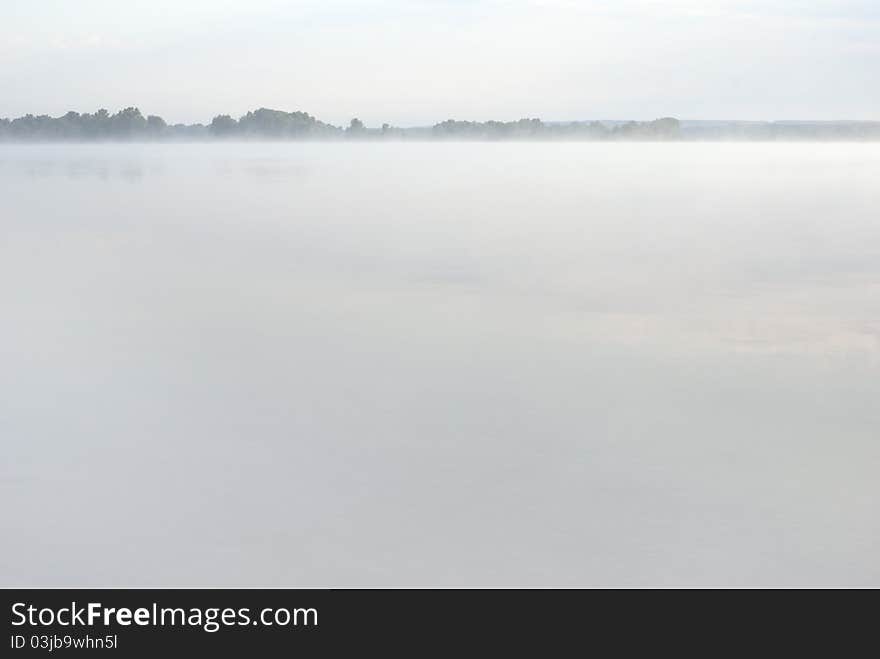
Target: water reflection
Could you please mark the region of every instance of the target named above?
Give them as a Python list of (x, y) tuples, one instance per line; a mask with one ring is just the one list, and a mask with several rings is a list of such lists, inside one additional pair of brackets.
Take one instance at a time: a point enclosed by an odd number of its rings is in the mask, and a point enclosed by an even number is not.
[(35, 179), (48, 179), (60, 177), (75, 179), (94, 178), (104, 180), (118, 179), (133, 183), (138, 182), (146, 176), (161, 176), (167, 170), (162, 162), (146, 162), (140, 159), (120, 160), (101, 158), (89, 158), (62, 160), (46, 158), (11, 158), (0, 153), (0, 175), (9, 176), (20, 176)]
[(657, 584), (878, 584), (880, 375), (880, 153), (875, 145), (495, 144), (199, 145), (19, 147), (0, 150), (0, 365), (0, 434), (6, 459), (0, 465), (3, 499), (27, 504), (1, 507), (0, 584), (522, 585)]

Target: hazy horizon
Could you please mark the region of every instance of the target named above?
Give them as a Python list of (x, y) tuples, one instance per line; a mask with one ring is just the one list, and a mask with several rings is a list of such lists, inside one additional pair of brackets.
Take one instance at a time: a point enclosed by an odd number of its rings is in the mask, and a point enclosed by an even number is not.
[[(811, 124), (850, 123), (878, 123), (880, 119), (865, 119), (842, 117), (823, 119), (811, 119), (794, 117), (745, 119), (733, 117), (673, 117), (684, 123), (807, 123)], [(323, 118), (305, 108), (295, 107), (271, 107), (264, 104), (253, 104), (239, 116), (222, 110), (200, 120), (186, 122), (158, 114), (171, 125), (177, 124), (194, 125), (208, 125), (215, 116), (226, 114), (237, 118), (257, 109), (264, 109), (287, 112), (306, 112), (319, 119)], [(461, 116), (437, 117), (435, 120), (417, 124), (393, 124), (397, 128), (412, 129), (429, 128), (439, 122), (450, 119), (461, 121), (514, 121), (531, 117), (513, 112), (500, 117), (477, 118)], [(595, 121), (602, 123), (623, 123), (629, 121), (648, 121), (662, 117), (634, 118), (636, 117), (585, 117), (573, 118), (535, 117), (548, 124), (586, 123)], [(111, 108), (102, 106), (70, 107), (59, 113), (44, 112), (32, 110), (16, 116), (0, 115), (0, 119), (12, 119), (27, 115), (61, 117), (68, 112), (90, 113), (103, 109), (112, 113), (130, 107), (139, 107), (131, 103)], [(357, 113), (340, 122), (327, 122), (342, 127), (346, 126), (352, 118), (361, 118), (364, 113)], [(375, 123), (367, 123), (368, 127), (374, 128), (388, 122), (379, 121)], [(149, 108), (138, 108), (147, 115)]]
[(57, 118), (30, 114), (10, 120), (0, 117), (0, 142), (150, 141), (223, 139), (298, 140), (331, 139), (483, 140), (619, 141), (720, 141), (733, 140), (756, 141), (880, 141), (880, 122), (828, 121), (743, 122), (711, 120), (683, 121), (669, 117), (642, 122), (617, 120), (568, 122), (543, 121), (539, 118), (525, 118), (510, 122), (479, 122), (451, 119), (420, 127), (400, 127), (384, 123), (379, 127), (365, 125), (359, 118), (352, 118), (347, 127), (334, 125), (303, 111), (288, 112), (265, 108), (256, 109), (238, 118), (225, 114), (215, 116), (210, 123), (184, 124), (168, 123), (163, 117), (144, 113), (137, 107), (128, 107), (114, 113), (101, 109), (93, 113), (69, 112)]

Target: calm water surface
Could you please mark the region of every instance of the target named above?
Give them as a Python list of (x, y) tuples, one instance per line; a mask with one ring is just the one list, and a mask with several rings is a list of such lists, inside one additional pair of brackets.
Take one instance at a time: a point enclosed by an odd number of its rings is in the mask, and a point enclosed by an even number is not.
[(880, 585), (880, 149), (877, 145), (645, 144), (212, 144), (178, 145), (0, 146), (0, 584), (59, 585), (787, 585)]

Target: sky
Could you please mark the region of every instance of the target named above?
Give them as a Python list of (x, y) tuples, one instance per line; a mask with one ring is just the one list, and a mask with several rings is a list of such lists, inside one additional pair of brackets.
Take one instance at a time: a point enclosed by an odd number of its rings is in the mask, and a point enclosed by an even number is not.
[(379, 0), (370, 3), (351, 0), (40, 0), (0, 0), (0, 117), (135, 106), (173, 122), (207, 122), (220, 112), (237, 116), (257, 107), (305, 111), (338, 125), (356, 116), (368, 124), (423, 125), (450, 118), (482, 120), (539, 117), (546, 120), (679, 118), (686, 119), (880, 119), (880, 2), (873, 0)]

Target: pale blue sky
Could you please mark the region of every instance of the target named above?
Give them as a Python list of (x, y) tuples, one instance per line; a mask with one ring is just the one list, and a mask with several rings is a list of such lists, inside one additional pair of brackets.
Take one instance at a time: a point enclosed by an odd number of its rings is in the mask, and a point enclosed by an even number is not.
[(427, 124), (444, 118), (503, 119), (537, 116), (547, 119), (628, 118), (642, 119), (671, 115), (683, 118), (802, 119), (880, 119), (880, 0), (407, 0), (303, 0), (296, 2), (276, 0), (0, 0), (0, 116), (15, 116), (27, 112), (60, 114), (67, 110), (117, 109), (132, 104), (173, 121), (207, 121), (220, 111), (236, 115), (257, 106), (304, 110), (338, 124), (356, 115), (373, 125), (386, 121), (400, 125)]

